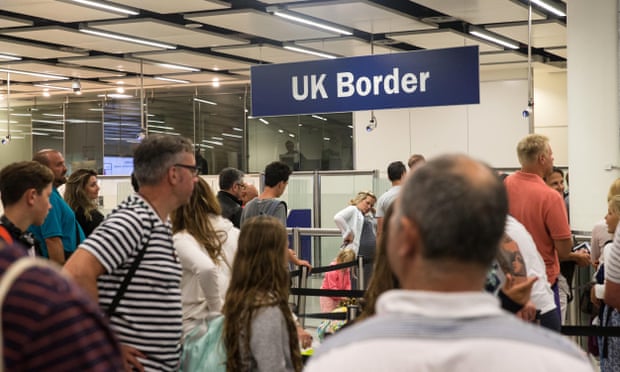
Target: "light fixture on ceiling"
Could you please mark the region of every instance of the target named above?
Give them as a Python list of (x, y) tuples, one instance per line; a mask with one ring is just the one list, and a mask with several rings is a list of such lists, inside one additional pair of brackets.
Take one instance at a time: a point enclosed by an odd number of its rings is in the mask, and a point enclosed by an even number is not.
[(258, 120), (264, 124), (267, 125), (269, 125), (269, 121), (265, 120), (267, 119), (259, 118)]
[[(286, 19), (299, 23), (319, 28), (328, 31), (349, 36), (354, 34), (351, 31), (312, 20), (292, 13), (284, 10), (275, 8), (276, 9), (271, 9), (273, 15)], [(270, 9), (266, 10), (270, 11)]]
[(482, 28), (474, 26), (470, 26), (469, 31), (468, 29), (469, 34), (476, 36), (485, 40), (490, 41), (496, 44), (512, 49), (519, 49), (519, 44), (509, 39), (497, 34), (493, 33)]
[(14, 74), (18, 74), (30, 76), (39, 77), (47, 79), (66, 80), (70, 79), (69, 78), (64, 76), (33, 72), (16, 70), (12, 69), (2, 68), (0, 68), (0, 72), (5, 72)]
[(366, 127), (366, 131), (368, 132), (372, 132), (373, 130), (377, 128), (378, 122), (374, 114), (374, 110), (371, 111), (371, 116), (368, 123)]
[(534, 4), (556, 15), (561, 17), (565, 17), (566, 15), (566, 11), (565, 7), (561, 4), (555, 2), (543, 0), (530, 0), (532, 4)]
[(47, 84), (33, 84), (33, 86), (40, 87), (46, 89), (65, 90), (71, 90), (71, 88), (66, 87), (58, 86)]
[(194, 100), (192, 101), (196, 102), (203, 103), (211, 105), (217, 105), (217, 103), (203, 99), (197, 98), (196, 97), (192, 99)]
[(9, 134), (5, 135), (7, 136), (2, 137), (1, 141), (0, 142), (3, 145), (9, 144), (11, 139), (11, 135)]
[(201, 70), (197, 68), (196, 68), (178, 65), (174, 64), (162, 63), (158, 63), (159, 66), (171, 69), (175, 69), (184, 71), (193, 72), (198, 72)]
[(324, 58), (330, 59), (334, 59), (338, 58), (337, 56), (317, 51), (309, 49), (299, 47), (291, 45), (283, 45), (284, 49), (285, 49), (306, 54), (317, 56)]
[(85, 33), (96, 36), (123, 41), (144, 45), (160, 48), (167, 49), (176, 49), (176, 46), (168, 44), (137, 38), (121, 35), (113, 33), (96, 30), (88, 28), (80, 28), (79, 31)]
[(76, 95), (80, 95), (82, 94), (81, 87), (81, 83), (79, 79), (74, 79), (72, 82), (71, 88)]
[(158, 80), (172, 82), (187, 84), (191, 82), (187, 80), (186, 80), (171, 78), (159, 76), (156, 76), (153, 78)]
[(139, 13), (137, 11), (115, 5), (111, 5), (104, 2), (95, 1), (87, 0), (69, 0), (72, 2), (77, 3), (91, 7), (106, 10), (123, 14), (132, 15), (138, 15)]
[(50, 97), (49, 89), (48, 88), (44, 88), (42, 95), (45, 97)]
[(212, 82), (213, 87), (218, 87), (220, 86), (220, 82), (218, 78), (214, 78)]

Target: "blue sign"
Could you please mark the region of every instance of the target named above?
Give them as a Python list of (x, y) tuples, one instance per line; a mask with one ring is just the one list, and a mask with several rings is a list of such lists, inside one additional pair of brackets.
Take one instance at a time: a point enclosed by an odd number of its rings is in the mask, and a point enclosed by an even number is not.
[(472, 104), (479, 104), (479, 75), (478, 46), (427, 50), (306, 62), (264, 65), (255, 65), (251, 67), (252, 116), (272, 116), (355, 111), (377, 109)]

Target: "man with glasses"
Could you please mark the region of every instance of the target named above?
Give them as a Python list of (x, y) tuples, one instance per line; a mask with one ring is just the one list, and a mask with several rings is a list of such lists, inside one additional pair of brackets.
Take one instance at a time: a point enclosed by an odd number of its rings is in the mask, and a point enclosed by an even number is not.
[[(140, 190), (122, 202), (94, 232), (83, 242), (64, 268), (93, 298), (98, 299), (102, 309), (109, 314), (111, 323), (121, 342), (127, 369), (154, 371), (177, 371), (181, 350), (182, 316), (180, 285), (182, 270), (172, 243), (171, 228), (168, 218), (169, 213), (190, 200), (198, 173), (191, 141), (179, 136), (148, 136), (136, 149), (134, 155), (134, 174)], [(119, 288), (129, 270), (137, 260), (136, 268), (124, 293), (119, 296)], [(115, 299), (121, 300), (114, 310), (109, 310)], [(144, 252), (142, 259), (137, 258), (140, 251)]]
[(222, 216), (230, 220), (235, 227), (239, 228), (242, 211), (242, 202), (241, 198), (245, 185), (243, 181), (244, 173), (237, 169), (233, 168), (224, 168), (219, 174), (219, 186), (220, 190), (217, 195), (218, 200), (222, 209)]

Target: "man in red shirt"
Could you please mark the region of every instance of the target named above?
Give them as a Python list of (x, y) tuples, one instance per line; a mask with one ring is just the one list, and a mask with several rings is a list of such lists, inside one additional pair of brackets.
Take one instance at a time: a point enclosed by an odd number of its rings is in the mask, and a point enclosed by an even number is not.
[(560, 270), (559, 261), (574, 261), (580, 266), (586, 266), (590, 264), (590, 254), (584, 251), (572, 252), (572, 237), (563, 200), (559, 193), (547, 186), (543, 179), (553, 171), (553, 154), (547, 137), (536, 134), (531, 134), (522, 139), (516, 147), (521, 169), (505, 179), (509, 202), (509, 213), (525, 226), (532, 237), (545, 263), (547, 276), (554, 293), (557, 311), (560, 307), (557, 280)]

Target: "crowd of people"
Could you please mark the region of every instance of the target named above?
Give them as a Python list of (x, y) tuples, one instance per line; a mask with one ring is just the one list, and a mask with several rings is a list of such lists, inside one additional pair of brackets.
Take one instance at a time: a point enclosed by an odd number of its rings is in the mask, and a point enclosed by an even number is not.
[[(271, 162), (265, 169), (263, 191), (245, 183), (243, 171), (225, 167), (219, 174), (219, 190), (216, 194), (200, 175), (192, 142), (180, 136), (153, 136), (145, 138), (134, 150), (134, 192), (105, 217), (99, 212), (97, 173), (87, 169), (75, 170), (67, 180), (63, 154), (56, 150), (41, 150), (31, 160), (12, 164), (0, 170), (0, 196), (5, 210), (0, 222), (0, 273), (29, 256), (42, 256), (63, 267), (32, 267), (18, 277), (2, 304), (3, 360), (6, 370), (163, 371), (185, 370), (181, 356), (184, 342), (200, 340), (195, 334), (206, 334), (215, 320), (223, 318), (220, 340), (226, 352), (218, 371), (302, 371), (301, 350), (311, 346), (314, 338), (300, 323), (289, 305), (290, 267), (313, 266), (290, 249), (286, 231), (287, 204), (281, 200), (293, 169), (281, 161)], [(342, 235), (342, 248), (332, 264), (344, 264), (362, 255), (374, 263), (363, 268), (366, 282), (361, 316), (319, 345), (305, 367), (309, 371), (348, 369), (373, 370), (491, 370), (514, 371), (523, 369), (589, 371), (594, 369), (582, 350), (558, 333), (564, 319), (562, 295), (571, 293), (561, 282), (570, 283), (574, 266), (598, 265), (599, 285), (593, 288), (592, 300), (601, 305), (600, 322), (608, 327), (620, 325), (620, 235), (616, 228), (620, 215), (620, 192), (611, 187), (604, 235), (596, 253), (573, 249), (562, 175), (554, 166), (548, 138), (536, 134), (525, 137), (516, 147), (521, 169), (503, 179), (486, 165), (464, 155), (446, 155), (427, 160), (419, 153), (410, 157), (408, 170), (401, 160), (388, 164), (387, 175), (393, 187), (378, 197), (370, 191), (361, 191), (333, 218)], [(620, 363), (620, 343), (613, 336), (599, 339), (602, 371), (615, 371)], [(355, 276), (348, 267), (326, 273), (322, 289), (347, 289), (355, 288)], [(331, 312), (345, 297), (322, 297), (321, 311)], [(559, 269), (562, 262), (572, 263), (566, 271)], [(63, 197), (56, 188), (66, 183)]]

